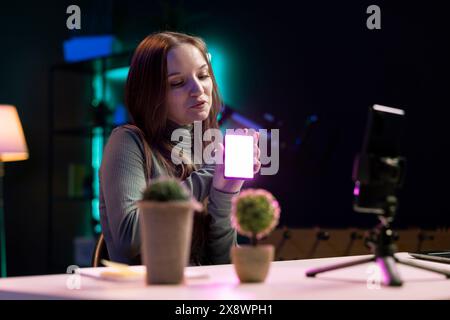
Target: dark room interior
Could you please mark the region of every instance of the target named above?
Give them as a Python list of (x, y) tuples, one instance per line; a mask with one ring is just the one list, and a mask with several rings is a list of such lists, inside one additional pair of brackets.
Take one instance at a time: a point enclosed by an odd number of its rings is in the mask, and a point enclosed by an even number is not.
[[(392, 224), (397, 236), (399, 251), (444, 250), (450, 249), (450, 204), (447, 198), (447, 183), (450, 177), (447, 124), (450, 114), (450, 55), (448, 15), (444, 2), (288, 1), (186, 1), (176, 0), (140, 1), (99, 0), (76, 2), (81, 11), (81, 28), (69, 29), (67, 8), (74, 3), (66, 1), (52, 3), (3, 1), (0, 5), (0, 37), (3, 43), (0, 60), (0, 105), (13, 105), (17, 109), (30, 157), (24, 161), (5, 162), (3, 183), (4, 231), (4, 264), (8, 277), (65, 273), (70, 264), (89, 268), (95, 244), (102, 231), (100, 223), (98, 174), (104, 148), (113, 129), (130, 121), (125, 104), (124, 89), (133, 53), (140, 41), (153, 32), (166, 30), (196, 35), (206, 42), (223, 103), (219, 121), (222, 129), (257, 124), (262, 128), (279, 129), (279, 170), (275, 175), (259, 175), (244, 184), (244, 188), (264, 188), (275, 196), (281, 207), (279, 222), (274, 232), (261, 241), (277, 246), (276, 260), (285, 260), (368, 254), (363, 234), (377, 224), (377, 217), (353, 211), (354, 185), (352, 174), (355, 155), (361, 150), (369, 108), (375, 104), (405, 110), (405, 124), (402, 148), (407, 168), (403, 185), (398, 194), (398, 210)], [(381, 10), (381, 29), (369, 29), (366, 9), (375, 3)], [(349, 250), (348, 243), (356, 233), (355, 248)], [(239, 235), (237, 241), (245, 244), (249, 240)]]

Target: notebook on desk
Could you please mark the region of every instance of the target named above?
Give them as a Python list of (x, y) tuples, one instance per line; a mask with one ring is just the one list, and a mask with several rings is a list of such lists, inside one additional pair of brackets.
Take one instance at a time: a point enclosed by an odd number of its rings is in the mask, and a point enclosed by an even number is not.
[(415, 258), (419, 259), (432, 261), (437, 262), (446, 263), (450, 264), (450, 250), (446, 251), (431, 251), (423, 252), (409, 253), (409, 255)]
[[(103, 280), (108, 280), (121, 282), (136, 281), (144, 281), (146, 274), (146, 270), (145, 266), (139, 265), (134, 266), (128, 266), (129, 271), (118, 270), (114, 268), (108, 267), (86, 268), (82, 268), (76, 269), (75, 273), (88, 277)], [(199, 270), (193, 269), (185, 269), (184, 273), (185, 279), (202, 279), (209, 278), (208, 273)]]

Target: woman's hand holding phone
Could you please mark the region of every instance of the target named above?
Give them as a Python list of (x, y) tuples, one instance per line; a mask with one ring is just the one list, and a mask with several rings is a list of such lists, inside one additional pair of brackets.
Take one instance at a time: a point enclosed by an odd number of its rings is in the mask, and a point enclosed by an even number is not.
[[(234, 193), (239, 191), (242, 187), (245, 180), (241, 179), (227, 179), (224, 175), (225, 171), (225, 167), (224, 163), (216, 164), (215, 172), (213, 179), (213, 187), (221, 191), (225, 192)], [(253, 172), (254, 174), (258, 173), (261, 167), (261, 162), (259, 161), (260, 155), (260, 150), (258, 146), (259, 136), (259, 132), (255, 132), (253, 135)], [(217, 147), (218, 154), (223, 154), (224, 150), (224, 145), (220, 142)], [(244, 129), (244, 135), (248, 135), (248, 129)]]

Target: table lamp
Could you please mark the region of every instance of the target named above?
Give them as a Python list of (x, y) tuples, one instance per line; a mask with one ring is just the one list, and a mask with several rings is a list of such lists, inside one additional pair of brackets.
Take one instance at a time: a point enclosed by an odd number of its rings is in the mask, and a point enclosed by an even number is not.
[(28, 151), (22, 127), (16, 108), (10, 105), (0, 105), (0, 277), (6, 277), (6, 243), (5, 228), (3, 194), (3, 188), (2, 181), (4, 174), (3, 162), (16, 161), (24, 160), (28, 159)]

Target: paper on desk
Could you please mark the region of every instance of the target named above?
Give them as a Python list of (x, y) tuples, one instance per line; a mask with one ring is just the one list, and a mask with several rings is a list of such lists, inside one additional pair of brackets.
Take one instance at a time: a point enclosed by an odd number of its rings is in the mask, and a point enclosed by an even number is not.
[[(129, 271), (122, 271), (115, 268), (109, 267), (89, 268), (85, 268), (77, 269), (77, 273), (83, 276), (104, 280), (119, 281), (141, 281), (145, 280), (146, 270), (145, 266), (128, 266)], [(189, 270), (185, 269), (185, 279), (200, 279), (209, 277), (207, 273), (195, 270)]]

